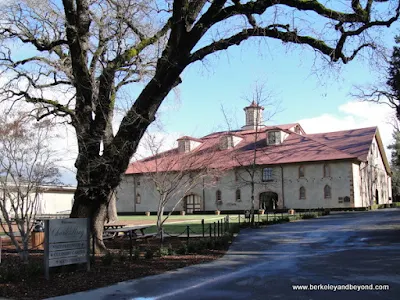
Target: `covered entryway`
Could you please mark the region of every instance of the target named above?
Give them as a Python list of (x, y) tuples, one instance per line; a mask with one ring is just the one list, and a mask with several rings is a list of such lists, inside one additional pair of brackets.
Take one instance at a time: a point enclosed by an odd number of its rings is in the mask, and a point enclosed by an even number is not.
[(278, 194), (274, 192), (261, 192), (259, 196), (259, 201), (260, 209), (265, 209), (263, 210), (268, 211), (273, 210), (277, 208), (278, 196)]
[(197, 195), (193, 194), (191, 194), (184, 197), (184, 209), (187, 214), (193, 213), (195, 211), (200, 211), (201, 209), (201, 197)]

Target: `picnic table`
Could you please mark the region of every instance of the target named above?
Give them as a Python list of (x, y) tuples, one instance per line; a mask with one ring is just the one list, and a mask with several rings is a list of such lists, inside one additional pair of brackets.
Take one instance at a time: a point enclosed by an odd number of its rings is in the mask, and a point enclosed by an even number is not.
[(141, 225), (137, 226), (127, 226), (119, 228), (115, 228), (106, 230), (105, 233), (110, 234), (114, 234), (114, 238), (115, 237), (119, 236), (119, 233), (122, 233), (122, 237), (124, 237), (129, 236), (130, 242), (130, 256), (132, 256), (133, 246), (133, 240), (138, 241), (136, 240), (146, 239), (150, 237), (154, 237), (154, 234), (145, 234), (144, 230), (147, 228), (154, 226), (152, 225)]
[(115, 229), (117, 229), (122, 228), (126, 226), (125, 224), (105, 224), (104, 226), (104, 230)]

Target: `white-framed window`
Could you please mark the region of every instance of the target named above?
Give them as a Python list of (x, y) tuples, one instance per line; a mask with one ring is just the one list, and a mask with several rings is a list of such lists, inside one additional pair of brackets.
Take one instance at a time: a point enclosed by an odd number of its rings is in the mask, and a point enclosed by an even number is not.
[(304, 186), (300, 187), (299, 192), (299, 199), (306, 199), (306, 191), (304, 187), (302, 187)]
[(331, 197), (331, 187), (329, 185), (325, 185), (324, 190), (324, 198), (326, 199), (330, 199)]
[(279, 131), (269, 131), (268, 134), (268, 144), (270, 145), (279, 144), (281, 140), (281, 132)]
[(273, 179), (273, 169), (271, 168), (264, 168), (262, 172), (262, 181), (264, 182), (268, 181), (272, 181)]

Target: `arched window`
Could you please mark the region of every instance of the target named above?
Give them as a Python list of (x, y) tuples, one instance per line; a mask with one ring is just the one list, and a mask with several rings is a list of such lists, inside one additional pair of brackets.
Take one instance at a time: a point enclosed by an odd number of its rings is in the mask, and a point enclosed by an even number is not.
[(325, 185), (324, 190), (324, 198), (327, 199), (331, 198), (331, 187), (329, 185)]
[(323, 169), (323, 173), (324, 177), (330, 177), (330, 166), (328, 164), (324, 164)]
[(222, 191), (218, 190), (216, 192), (216, 201), (218, 202), (222, 201), (222, 197), (221, 192)]
[(299, 192), (299, 199), (306, 199), (306, 191), (304, 187), (300, 187)]
[(141, 204), (141, 197), (140, 193), (137, 193), (136, 196), (136, 204)]
[(299, 169), (299, 178), (301, 178), (305, 176), (305, 173), (304, 166), (300, 166)]
[(241, 193), (240, 189), (237, 189), (236, 192), (236, 202), (240, 202), (241, 200)]

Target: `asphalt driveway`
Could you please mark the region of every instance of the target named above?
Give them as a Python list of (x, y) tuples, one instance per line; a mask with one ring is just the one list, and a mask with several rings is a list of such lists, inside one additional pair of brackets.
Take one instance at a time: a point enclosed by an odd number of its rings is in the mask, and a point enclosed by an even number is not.
[[(189, 267), (159, 275), (126, 282), (96, 290), (68, 295), (54, 299), (186, 299), (194, 300), (199, 299), (334, 299), (400, 299), (400, 209), (388, 209), (370, 212), (341, 213), (315, 219), (271, 226), (262, 229), (242, 230), (227, 254), (222, 259), (206, 264)], [(349, 289), (367, 289), (371, 285), (389, 285), (389, 290), (358, 291)], [(302, 285), (306, 288), (315, 290), (294, 290), (293, 285)], [(324, 288), (333, 289), (337, 287), (345, 290), (335, 291), (317, 290)], [(375, 288), (388, 288), (380, 286)]]

